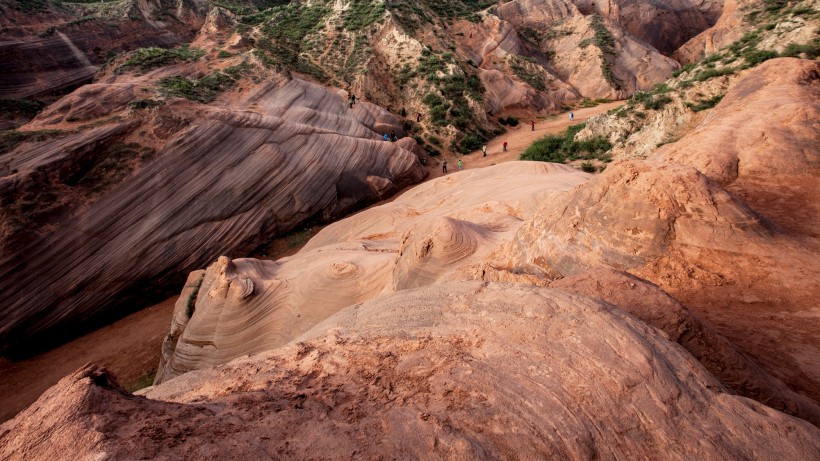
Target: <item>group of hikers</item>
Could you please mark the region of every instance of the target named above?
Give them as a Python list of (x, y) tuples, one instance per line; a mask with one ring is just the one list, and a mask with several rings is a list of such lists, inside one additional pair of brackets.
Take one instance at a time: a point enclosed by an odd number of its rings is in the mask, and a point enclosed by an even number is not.
[[(390, 134), (384, 133), (382, 139), (385, 141), (390, 141), (395, 142), (399, 139), (393, 129)], [(352, 109), (356, 101), (356, 97), (354, 94), (350, 93), (348, 97), (348, 106)], [(442, 163), (442, 173), (446, 174), (448, 172), (447, 168), (448, 162), (445, 158)], [(505, 139), (502, 144), (502, 152), (507, 152), (508, 143)], [(487, 157), (487, 145), (483, 143), (482, 148), (483, 157)], [(460, 158), (457, 163), (458, 170), (463, 170), (463, 163)], [(420, 122), (422, 115), (421, 113), (416, 113), (416, 123)], [(569, 120), (574, 122), (574, 114), (571, 110), (569, 113)], [(531, 122), (531, 130), (535, 132), (535, 121), (534, 118)], [(402, 116), (406, 115), (406, 112), (402, 108)]]

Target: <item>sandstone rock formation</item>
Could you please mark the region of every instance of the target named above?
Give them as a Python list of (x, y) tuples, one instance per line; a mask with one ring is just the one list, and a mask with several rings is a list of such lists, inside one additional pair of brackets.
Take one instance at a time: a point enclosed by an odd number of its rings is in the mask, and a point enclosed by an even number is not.
[[(181, 275), (204, 265), (221, 254), (251, 249), (266, 239), (288, 231), (308, 219), (323, 221), (333, 220), (365, 204), (381, 199), (424, 176), (411, 138), (397, 143), (383, 142), (379, 134), (391, 128), (401, 133), (400, 121), (382, 109), (363, 102), (351, 111), (342, 97), (316, 85), (295, 78), (258, 86), (242, 102), (256, 111), (190, 107), (183, 103), (160, 109), (201, 119), (170, 137), (153, 160), (146, 163), (100, 197), (65, 212), (55, 227), (41, 229), (23, 244), (6, 247), (0, 265), (5, 282), (0, 291), (10, 301), (3, 304), (0, 343), (3, 349), (27, 345), (56, 330), (67, 331), (99, 315), (122, 315), (128, 299), (146, 288), (178, 283)], [(58, 182), (69, 187), (78, 174), (89, 168), (82, 162), (93, 156), (95, 143), (107, 142), (125, 130), (140, 136), (134, 120), (87, 130), (29, 148), (20, 148), (0, 158), (11, 173), (0, 180), (0, 190), (5, 198), (13, 201), (20, 190)], [(55, 119), (60, 109), (82, 118), (96, 109), (72, 94), (69, 101), (42, 115), (45, 120)], [(108, 88), (109, 109), (116, 109), (123, 86), (114, 84)], [(162, 126), (138, 125), (160, 131)]]
[(726, 185), (757, 211), (784, 228), (818, 237), (820, 232), (816, 218), (820, 213), (820, 149), (817, 145), (817, 135), (820, 129), (820, 66), (817, 62), (790, 58), (782, 58), (768, 61), (752, 70), (733, 86), (713, 112), (687, 137), (687, 142), (671, 144), (658, 150), (654, 157), (660, 161), (691, 165), (704, 174)]
[(694, 315), (686, 308), (655, 285), (626, 273), (605, 269), (594, 269), (574, 276), (558, 279), (550, 283), (549, 286), (600, 299), (616, 306), (622, 310), (665, 332), (671, 340), (680, 344), (725, 386), (735, 393), (761, 402), (771, 407), (802, 418), (816, 425), (820, 425), (820, 407), (812, 399), (794, 392), (759, 366), (756, 362), (740, 351), (729, 341)]
[[(163, 382), (187, 371), (224, 363), (245, 354), (269, 350), (287, 343), (317, 323), (345, 307), (389, 292), (433, 284), (444, 280), (463, 279), (465, 275), (493, 271), (487, 265), (489, 253), (507, 239), (537, 207), (537, 203), (586, 180), (587, 175), (569, 167), (531, 162), (522, 162), (463, 172), (434, 180), (415, 188), (389, 204), (370, 209), (330, 225), (313, 238), (299, 254), (276, 261), (222, 258), (206, 271), (195, 294), (183, 293), (177, 305), (173, 325), (163, 349), (163, 359), (155, 382)], [(496, 187), (502, 180), (509, 184), (503, 190)]]
[[(346, 309), (281, 349), (216, 368), (191, 373), (146, 391), (146, 398), (123, 393), (103, 370), (88, 368), (68, 377), (45, 394), (36, 404), (0, 428), (1, 456), (31, 459), (100, 457), (247, 458), (262, 456), (306, 459), (314, 457), (412, 458), (539, 459), (631, 458), (702, 459), (770, 458), (813, 459), (819, 455), (820, 430), (803, 421), (785, 415), (753, 401), (732, 395), (685, 351), (666, 340), (662, 333), (605, 303), (563, 291), (518, 285), (463, 282), (405, 291)], [(49, 444), (29, 443), (48, 438)]]

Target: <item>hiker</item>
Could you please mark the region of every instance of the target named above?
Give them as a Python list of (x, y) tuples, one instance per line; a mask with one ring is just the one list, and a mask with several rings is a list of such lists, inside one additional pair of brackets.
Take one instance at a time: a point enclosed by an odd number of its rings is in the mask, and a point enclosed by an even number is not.
[(356, 98), (355, 94), (351, 94), (350, 97), (353, 105), (354, 103), (355, 105), (356, 99)]
[(383, 136), (383, 140), (386, 141), (390, 140), (389, 139), (389, 137), (387, 133), (386, 132)]
[(407, 113), (405, 108), (403, 106), (400, 111), (401, 118), (402, 117), (406, 117)]
[(531, 130), (534, 131), (535, 127), (535, 122), (533, 119), (531, 122)]
[(572, 111), (569, 113), (569, 117), (570, 121), (573, 121), (574, 117), (574, 113)]
[(502, 147), (503, 145), (503, 152), (506, 152), (507, 150), (507, 145), (508, 145), (507, 141), (504, 141)]
[(350, 109), (352, 109), (354, 103), (353, 101), (353, 97), (351, 94), (348, 99), (348, 104)]
[(457, 165), (458, 165), (458, 169), (461, 170), (463, 169), (463, 166), (462, 161), (463, 160), (459, 159)]
[(417, 113), (416, 119), (417, 123), (420, 122), (421, 114), (419, 113)]
[(485, 158), (487, 155), (487, 147), (485, 143), (482, 147), (483, 155)]
[(395, 132), (393, 129), (391, 132), (391, 138), (390, 138), (392, 142), (396, 142), (397, 141), (397, 137)]
[(442, 164), (442, 173), (446, 174), (447, 172), (447, 160), (445, 159)]

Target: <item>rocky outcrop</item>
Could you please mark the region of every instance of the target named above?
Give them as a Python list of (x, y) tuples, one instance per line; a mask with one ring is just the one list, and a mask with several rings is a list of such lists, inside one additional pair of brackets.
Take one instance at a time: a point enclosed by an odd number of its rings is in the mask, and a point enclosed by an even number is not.
[(820, 236), (815, 217), (820, 215), (820, 153), (816, 141), (820, 126), (820, 65), (816, 62), (791, 58), (782, 58), (768, 61), (744, 75), (728, 92), (719, 105), (687, 137), (687, 142), (671, 144), (658, 150), (654, 156), (659, 161), (691, 165), (707, 176), (721, 182), (742, 197), (756, 210), (784, 228), (815, 236)]
[[(347, 309), (277, 351), (238, 360), (219, 368), (194, 372), (146, 391), (147, 398), (125, 394), (104, 371), (90, 367), (66, 378), (0, 430), (0, 453), (4, 457), (47, 459), (58, 453), (63, 457), (249, 458), (264, 454), (302, 459), (327, 456), (375, 458), (403, 457), (496, 459), (519, 458), (601, 458), (729, 459), (758, 457), (817, 458), (820, 430), (748, 399), (732, 395), (696, 361), (657, 330), (600, 301), (556, 290), (518, 285), (462, 282), (402, 292)], [(32, 444), (28, 441), (48, 439), (48, 444)]]
[(611, 20), (619, 22), (624, 30), (668, 56), (693, 37), (714, 25), (722, 13), (724, 0), (711, 1), (683, 0), (647, 1), (626, 0), (618, 2), (593, 3), (596, 11)]
[(606, 269), (594, 269), (577, 275), (552, 281), (549, 286), (600, 299), (613, 305), (666, 333), (669, 339), (681, 345), (724, 385), (739, 395), (754, 399), (780, 411), (799, 417), (820, 426), (820, 407), (808, 397), (796, 393), (764, 370), (752, 359), (740, 351), (729, 341), (694, 315), (684, 306), (651, 283), (625, 273)]
[(744, 34), (743, 17), (746, 13), (739, 7), (751, 4), (743, 0), (722, 0), (723, 8), (715, 24), (711, 27), (701, 32), (680, 46), (672, 55), (677, 60), (683, 64), (694, 62), (709, 54), (713, 53), (721, 48), (726, 46), (740, 38)]
[[(162, 382), (189, 371), (227, 362), (245, 354), (269, 350), (287, 343), (314, 325), (345, 307), (389, 292), (429, 285), (446, 280), (481, 277), (481, 273), (494, 273), (487, 263), (491, 252), (514, 233), (525, 216), (529, 216), (539, 198), (570, 188), (586, 180), (586, 174), (565, 166), (526, 162), (464, 172), (435, 180), (415, 188), (389, 204), (367, 210), (326, 227), (297, 255), (274, 262), (245, 259), (222, 258), (207, 269), (197, 296), (181, 295), (192, 315), (181, 333), (176, 320), (163, 349), (164, 358), (156, 380)], [(504, 180), (510, 184), (502, 190), (493, 186)]]
[[(0, 342), (3, 349), (23, 347), (56, 330), (66, 332), (91, 318), (127, 313), (127, 299), (145, 290), (177, 283), (182, 275), (222, 255), (247, 250), (310, 219), (327, 222), (420, 180), (424, 175), (411, 138), (398, 143), (383, 142), (379, 133), (392, 129), (402, 133), (399, 120), (378, 107), (363, 103), (350, 110), (343, 98), (319, 86), (295, 79), (258, 87), (244, 101), (258, 112), (211, 109), (199, 111), (200, 120), (170, 138), (154, 159), (132, 173), (97, 200), (66, 214), (56, 227), (44, 229), (27, 244), (7, 248), (0, 262), (0, 271), (6, 281), (0, 291), (10, 302), (3, 303)], [(112, 128), (104, 127), (79, 133), (0, 157), (13, 173), (3, 179), (3, 191), (9, 193), (35, 173), (52, 171), (57, 179), (62, 172), (83, 169), (66, 152), (90, 152), (86, 147), (98, 138), (91, 135)], [(81, 146), (67, 151), (67, 144)]]
[(675, 62), (626, 34), (614, 23), (602, 23), (612, 37), (611, 50), (596, 45), (596, 32), (589, 17), (574, 17), (564, 21), (556, 30), (555, 37), (548, 41), (547, 46), (554, 55), (551, 63), (559, 77), (571, 85), (584, 97), (621, 99), (639, 90), (644, 90), (669, 77), (678, 66)]

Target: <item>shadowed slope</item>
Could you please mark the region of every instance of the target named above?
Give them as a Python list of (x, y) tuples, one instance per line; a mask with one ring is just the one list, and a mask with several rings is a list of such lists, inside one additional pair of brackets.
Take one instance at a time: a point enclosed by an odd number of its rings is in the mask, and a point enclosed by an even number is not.
[[(99, 314), (118, 312), (128, 295), (137, 293), (147, 282), (160, 287), (179, 282), (181, 275), (203, 265), (220, 255), (250, 249), (261, 241), (289, 230), (308, 219), (332, 220), (424, 177), (411, 139), (398, 143), (382, 142), (374, 129), (399, 128), (397, 119), (371, 104), (350, 111), (342, 98), (318, 86), (297, 79), (265, 87), (251, 97), (265, 115), (248, 111), (204, 110), (198, 123), (171, 139), (154, 160), (130, 176), (83, 211), (40, 235), (26, 246), (10, 249), (0, 262), (3, 283), (0, 293), (7, 301), (1, 309), (0, 348), (23, 347), (44, 333), (67, 329)], [(90, 130), (38, 147), (36, 151), (10, 153), (4, 157), (16, 172), (3, 180), (8, 192), (39, 170), (59, 176), (66, 170), (65, 143), (91, 143), (96, 130)]]

